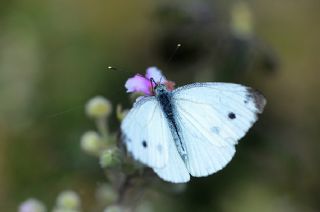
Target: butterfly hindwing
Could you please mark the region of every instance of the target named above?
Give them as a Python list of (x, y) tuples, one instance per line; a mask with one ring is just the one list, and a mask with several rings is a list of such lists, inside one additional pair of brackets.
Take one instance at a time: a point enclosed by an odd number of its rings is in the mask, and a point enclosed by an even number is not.
[[(209, 123), (213, 123), (216, 119), (210, 120), (211, 116), (204, 114), (214, 112), (204, 106), (193, 105), (194, 103), (189, 104), (185, 102), (179, 102), (176, 106), (178, 119), (181, 129), (182, 139), (186, 147), (187, 157), (185, 160), (185, 164), (190, 174), (197, 177), (209, 175), (223, 168), (232, 158), (235, 152), (235, 147), (233, 143), (222, 137), (217, 132), (218, 129), (211, 129), (205, 124)], [(229, 129), (226, 133), (230, 133)]]
[(231, 159), (235, 153), (235, 149), (234, 145), (241, 139), (257, 119), (257, 113), (261, 113), (265, 104), (265, 100), (263, 96), (257, 92), (247, 87), (238, 84), (222, 83), (196, 83), (181, 87), (173, 92), (173, 100), (176, 107), (176, 111), (181, 130), (183, 141), (186, 145), (187, 153), (186, 166), (191, 175), (196, 176), (206, 176), (215, 172), (223, 168)]
[(124, 141), (127, 147), (128, 152), (132, 154), (134, 158), (147, 165), (153, 168), (162, 168), (167, 164), (168, 160), (168, 143), (171, 138), (170, 131), (167, 124), (160, 107), (155, 97), (143, 97), (135, 103), (133, 107), (126, 116), (121, 125), (121, 129), (123, 133)]
[(162, 168), (157, 168), (153, 170), (158, 174), (158, 176), (167, 181), (175, 183), (181, 183), (186, 182), (190, 180), (190, 175), (181, 157), (178, 152), (173, 140), (174, 139), (171, 139), (168, 144), (169, 150), (169, 155), (168, 162), (166, 166)]

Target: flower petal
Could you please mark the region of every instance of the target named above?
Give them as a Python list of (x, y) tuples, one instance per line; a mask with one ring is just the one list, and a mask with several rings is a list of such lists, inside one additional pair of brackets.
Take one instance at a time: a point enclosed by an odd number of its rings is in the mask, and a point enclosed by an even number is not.
[(141, 92), (147, 95), (151, 95), (151, 84), (149, 80), (140, 75), (135, 75), (134, 77), (130, 78), (126, 81), (125, 86), (127, 90), (128, 94), (130, 92)]
[(167, 81), (164, 75), (163, 76), (161, 70), (156, 67), (150, 67), (148, 68), (147, 69), (146, 74), (146, 78), (151, 79), (152, 77), (155, 81), (155, 82), (159, 83), (161, 80), (161, 83), (163, 83)]
[(167, 81), (164, 83), (166, 87), (169, 91), (173, 91), (174, 90), (175, 84), (173, 81)]

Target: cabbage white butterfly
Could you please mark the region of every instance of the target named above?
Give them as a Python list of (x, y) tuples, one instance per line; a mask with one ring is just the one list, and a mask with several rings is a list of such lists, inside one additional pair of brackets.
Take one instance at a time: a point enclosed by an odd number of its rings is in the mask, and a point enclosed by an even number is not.
[(166, 181), (177, 183), (186, 182), (190, 180), (190, 175), (196, 177), (208, 176), (222, 169), (232, 158), (235, 153), (235, 146), (257, 119), (257, 115), (263, 111), (266, 101), (262, 94), (248, 87), (242, 85), (230, 83), (215, 83), (211, 82), (201, 83), (195, 83), (183, 86), (171, 91), (165, 84), (152, 80), (151, 84), (154, 90), (154, 96), (146, 96), (138, 99), (135, 103), (122, 122), (121, 127), (124, 142), (128, 151), (132, 154), (135, 159), (152, 168), (159, 177)]

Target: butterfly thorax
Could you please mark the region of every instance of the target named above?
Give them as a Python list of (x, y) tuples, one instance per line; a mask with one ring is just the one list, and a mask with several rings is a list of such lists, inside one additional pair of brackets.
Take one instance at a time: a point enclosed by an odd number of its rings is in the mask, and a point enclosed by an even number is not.
[(167, 90), (167, 88), (163, 85), (160, 84), (155, 87), (155, 95), (157, 99), (161, 106), (162, 110), (164, 113), (167, 119), (171, 120), (169, 121), (174, 121), (174, 108), (175, 110), (172, 100), (172, 96), (171, 92)]
[(177, 120), (177, 114), (174, 102), (172, 98), (172, 92), (167, 89), (165, 85), (160, 84), (155, 87), (155, 95), (167, 120), (169, 125), (170, 130), (176, 145), (178, 151), (183, 160), (187, 159), (186, 158), (186, 148), (184, 143), (183, 142), (182, 138), (181, 129)]

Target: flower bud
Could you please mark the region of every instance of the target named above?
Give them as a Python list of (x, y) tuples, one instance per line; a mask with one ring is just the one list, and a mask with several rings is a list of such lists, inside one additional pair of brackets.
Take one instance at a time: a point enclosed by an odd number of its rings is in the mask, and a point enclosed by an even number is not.
[(118, 148), (115, 147), (115, 148), (108, 149), (103, 152), (100, 156), (100, 164), (102, 168), (114, 167), (118, 165), (120, 165), (121, 161), (121, 154)]
[(85, 133), (84, 133), (81, 138), (80, 145), (82, 149), (83, 150), (88, 153), (91, 154), (95, 155), (99, 155), (99, 153), (101, 149), (102, 143), (101, 138), (97, 132), (93, 131), (89, 131)]
[(118, 193), (110, 186), (112, 185), (107, 184), (103, 184), (99, 186), (96, 192), (96, 196), (99, 201), (105, 204), (109, 204), (108, 205), (115, 202), (116, 201), (118, 197)]
[(128, 110), (123, 110), (121, 105), (119, 103), (116, 108), (116, 116), (119, 121), (122, 121), (127, 114), (128, 112)]
[(19, 212), (46, 212), (46, 208), (43, 203), (36, 199), (32, 198), (29, 199), (22, 203), (21, 204), (19, 208)]
[(251, 36), (253, 32), (253, 25), (252, 14), (248, 5), (246, 2), (241, 2), (242, 1), (235, 3), (235, 4), (232, 9), (231, 16), (232, 16), (231, 27), (233, 31), (236, 35), (241, 37), (246, 38)]
[(80, 198), (76, 192), (72, 191), (63, 191), (63, 192), (59, 194), (57, 198), (56, 205), (58, 209), (79, 209), (80, 207)]
[(89, 117), (96, 118), (104, 118), (110, 115), (110, 114), (112, 110), (112, 106), (109, 100), (101, 96), (96, 96), (88, 101), (86, 105), (86, 112)]

